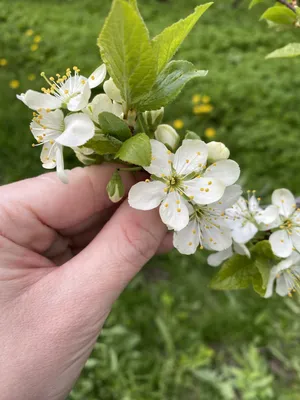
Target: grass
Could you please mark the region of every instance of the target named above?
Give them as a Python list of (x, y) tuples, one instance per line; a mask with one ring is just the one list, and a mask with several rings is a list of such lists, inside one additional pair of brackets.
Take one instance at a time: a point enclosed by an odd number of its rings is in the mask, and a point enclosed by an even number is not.
[[(70, 395), (70, 400), (182, 400), (264, 399), (300, 400), (299, 299), (274, 299), (266, 301), (247, 291), (224, 293), (213, 292), (207, 287), (214, 270), (206, 266), (202, 252), (191, 258), (182, 257), (174, 252), (169, 255), (155, 258), (132, 283), (117, 302), (91, 357), (76, 387)], [(188, 85), (181, 97), (166, 109), (166, 122), (181, 118), (186, 127), (204, 136), (205, 128), (212, 127), (216, 129), (216, 139), (225, 142), (242, 168), (242, 182), (246, 188), (257, 189), (261, 195), (268, 196), (273, 189), (284, 186), (299, 194), (298, 164), (300, 115), (298, 110), (299, 70), (300, 60), (264, 60), (265, 54), (292, 41), (298, 41), (296, 32), (277, 33), (267, 29), (266, 25), (258, 22), (259, 9), (249, 12), (245, 1), (235, 10), (229, 0), (216, 0), (215, 4), (202, 19), (176, 57), (191, 60), (197, 67), (211, 71), (206, 79)], [(56, 0), (52, 1), (18, 0), (0, 0), (0, 42), (2, 50), (0, 57), (7, 59), (8, 65), (0, 68), (0, 79), (2, 94), (0, 100), (0, 183), (4, 184), (41, 173), (38, 150), (31, 148), (32, 139), (28, 127), (31, 114), (15, 97), (16, 93), (32, 88), (37, 90), (44, 84), (38, 74), (43, 70), (50, 75), (77, 64), (87, 76), (100, 62), (96, 39), (110, 5), (110, 0)], [(189, 12), (198, 4), (195, 0), (170, 0), (166, 1), (144, 0), (139, 3), (152, 35)], [(206, 94), (211, 97), (214, 110), (210, 115), (202, 118), (193, 114), (191, 98), (196, 93)], [(29, 50), (35, 35), (40, 35), (42, 40), (37, 51)], [(19, 89), (11, 89), (8, 83), (17, 79), (20, 83)], [(37, 80), (29, 81), (28, 75), (37, 74)], [(36, 31), (33, 36), (25, 36), (28, 29)], [(75, 165), (70, 155), (68, 165)]]

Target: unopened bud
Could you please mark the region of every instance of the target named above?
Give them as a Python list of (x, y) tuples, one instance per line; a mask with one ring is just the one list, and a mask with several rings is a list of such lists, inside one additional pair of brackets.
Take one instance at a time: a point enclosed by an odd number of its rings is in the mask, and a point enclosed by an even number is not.
[(106, 188), (109, 197), (112, 202), (115, 203), (119, 202), (123, 197), (125, 193), (125, 189), (123, 184), (122, 179), (118, 171), (115, 171), (110, 180)]
[(208, 148), (208, 159), (210, 162), (214, 162), (222, 160), (228, 159), (230, 155), (230, 151), (229, 150), (223, 143), (213, 141), (207, 144)]
[(119, 103), (122, 103), (123, 100), (120, 91), (115, 84), (112, 78), (110, 78), (110, 79), (104, 82), (103, 88), (105, 92), (110, 99)]
[(176, 131), (173, 127), (169, 125), (163, 124), (164, 125), (159, 125), (156, 131), (155, 132), (155, 138), (159, 141), (166, 145), (170, 150), (174, 151), (176, 150), (178, 146), (180, 141), (180, 137)]
[(144, 118), (148, 125), (155, 126), (155, 129), (153, 130), (156, 130), (157, 126), (161, 123), (164, 115), (164, 107), (163, 107), (158, 110), (151, 111), (147, 111), (143, 113)]

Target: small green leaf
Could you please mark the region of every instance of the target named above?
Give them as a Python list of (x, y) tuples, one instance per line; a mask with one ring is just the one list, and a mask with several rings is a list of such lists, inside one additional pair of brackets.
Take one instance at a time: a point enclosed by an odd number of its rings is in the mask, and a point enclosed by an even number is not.
[(218, 272), (213, 278), (210, 284), (210, 287), (217, 290), (231, 290), (244, 289), (249, 287), (252, 283), (254, 278), (257, 277), (258, 271), (254, 264), (253, 260), (245, 256), (237, 255), (237, 254), (232, 256), (229, 260), (224, 263), (221, 268)]
[(249, 9), (253, 8), (254, 6), (260, 3), (262, 3), (266, 0), (252, 0), (249, 5)]
[(111, 113), (107, 112), (102, 112), (104, 113), (100, 113), (98, 117), (100, 126), (104, 134), (108, 134), (111, 136), (113, 136), (122, 141), (126, 140), (131, 137), (131, 132), (128, 126), (125, 121), (119, 118), (115, 115)]
[(110, 154), (114, 154), (119, 150), (122, 145), (122, 142), (115, 138), (110, 136), (101, 134), (97, 134), (90, 140), (85, 144), (85, 146), (94, 150), (97, 154), (101, 155)]
[(195, 140), (199, 140), (200, 138), (200, 136), (196, 133), (192, 131), (187, 130), (186, 132), (185, 139)]
[(154, 110), (159, 108), (165, 106), (176, 98), (186, 84), (192, 79), (206, 76), (208, 71), (196, 70), (193, 64), (187, 61), (171, 61), (160, 74), (148, 96), (141, 101), (138, 106), (140, 111)]
[(277, 58), (290, 58), (300, 56), (300, 43), (291, 43), (281, 48), (276, 50), (266, 56), (266, 59)]
[(275, 7), (268, 8), (265, 12), (261, 17), (261, 19), (265, 19), (277, 24), (290, 25), (294, 24), (297, 18), (296, 13), (293, 12), (293, 11), (286, 7), (277, 6), (273, 6)]
[(158, 62), (158, 72), (160, 73), (167, 64), (172, 58), (177, 51), (181, 44), (190, 32), (199, 19), (204, 13), (213, 3), (212, 2), (196, 7), (194, 13), (172, 25), (168, 27), (164, 30), (157, 36), (153, 40), (153, 46), (154, 52), (157, 56)]
[(119, 158), (119, 159), (128, 163), (140, 166), (149, 166), (151, 163), (151, 149), (150, 140), (148, 136), (144, 133), (140, 133), (132, 137), (123, 143), (123, 145), (115, 156), (115, 158)]
[(157, 67), (156, 58), (149, 37), (148, 31), (134, 1), (114, 0), (110, 14), (107, 18), (98, 40), (98, 45), (100, 48), (101, 56), (107, 67), (110, 75), (121, 92), (123, 98), (126, 102), (129, 108), (150, 90), (154, 83), (157, 75)]
[(106, 188), (109, 197), (112, 202), (116, 203), (120, 201), (124, 196), (125, 192), (124, 183), (123, 185), (122, 179), (118, 170), (116, 170), (112, 176)]

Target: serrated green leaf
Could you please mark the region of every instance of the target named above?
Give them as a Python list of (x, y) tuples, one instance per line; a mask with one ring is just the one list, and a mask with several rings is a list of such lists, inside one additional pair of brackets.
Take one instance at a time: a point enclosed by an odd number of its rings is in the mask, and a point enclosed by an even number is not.
[(156, 60), (149, 37), (148, 31), (140, 15), (134, 2), (129, 3), (124, 0), (114, 0), (110, 14), (107, 18), (98, 40), (98, 45), (100, 48), (101, 56), (107, 67), (110, 75), (121, 92), (123, 98), (126, 102), (129, 109), (134, 104), (151, 89), (155, 81), (157, 74)]
[(255, 257), (262, 256), (274, 261), (278, 262), (277, 263), (281, 260), (279, 258), (275, 256), (273, 252), (269, 241), (268, 240), (265, 240), (258, 242), (256, 245), (251, 248), (251, 255), (253, 255)]
[(158, 64), (158, 72), (160, 73), (167, 64), (172, 58), (184, 40), (190, 32), (199, 19), (204, 13), (214, 2), (211, 2), (206, 4), (196, 7), (194, 12), (186, 18), (181, 20), (174, 24), (168, 27), (152, 40), (154, 52), (157, 56)]
[(97, 154), (101, 155), (110, 154), (114, 154), (121, 148), (122, 144), (122, 142), (115, 138), (110, 136), (101, 134), (97, 134), (90, 140), (85, 144), (85, 146), (94, 150)]
[(198, 140), (200, 139), (200, 136), (196, 133), (192, 131), (187, 130), (186, 132), (185, 139)]
[(131, 137), (131, 132), (128, 126), (124, 120), (122, 120), (115, 115), (111, 113), (107, 112), (104, 112), (99, 114), (98, 118), (100, 127), (101, 127), (102, 131), (104, 134), (108, 134), (122, 141), (124, 141)]
[(261, 19), (265, 19), (277, 24), (289, 25), (293, 25), (295, 22), (297, 18), (296, 13), (293, 12), (293, 11), (286, 7), (277, 6), (273, 6), (275, 7), (268, 8), (265, 12), (261, 17)]
[(266, 56), (266, 59), (277, 58), (290, 58), (300, 56), (300, 43), (291, 43), (281, 48), (276, 50)]
[(238, 255), (236, 254), (224, 263), (218, 272), (213, 278), (210, 284), (210, 287), (217, 290), (231, 290), (244, 289), (249, 287), (252, 283), (254, 278), (257, 276), (258, 272), (254, 264), (254, 261), (245, 256)]
[(115, 156), (115, 158), (119, 158), (119, 159), (128, 163), (140, 166), (149, 166), (151, 163), (151, 149), (150, 140), (148, 136), (144, 133), (140, 133), (132, 137), (123, 143), (123, 145)]
[(139, 104), (138, 107), (140, 111), (154, 110), (159, 108), (165, 106), (176, 98), (186, 84), (192, 79), (206, 76), (208, 71), (196, 70), (193, 64), (187, 61), (171, 61), (160, 74), (148, 96), (143, 99)]
[(122, 179), (118, 170), (116, 170), (112, 176), (109, 182), (106, 187), (107, 193), (111, 201), (115, 203), (119, 202), (124, 196), (125, 192), (125, 188)]
[(262, 3), (266, 0), (252, 0), (249, 5), (249, 9), (253, 8), (254, 6), (260, 3)]

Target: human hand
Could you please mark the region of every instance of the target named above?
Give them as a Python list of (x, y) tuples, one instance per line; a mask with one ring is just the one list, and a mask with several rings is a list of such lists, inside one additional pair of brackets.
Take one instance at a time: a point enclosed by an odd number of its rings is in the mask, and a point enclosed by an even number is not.
[[(70, 173), (70, 185), (63, 185), (53, 173), (1, 187), (0, 193), (0, 338), (2, 345), (0, 360), (0, 387), (2, 400), (61, 400), (67, 396), (79, 375), (91, 351), (113, 303), (131, 279), (157, 251), (171, 249), (170, 238), (156, 211), (140, 212), (129, 207), (127, 199), (118, 207), (112, 204), (107, 197), (105, 188), (114, 170), (113, 166), (104, 165), (73, 169)], [(131, 174), (123, 173), (123, 179), (128, 190), (135, 181)]]

